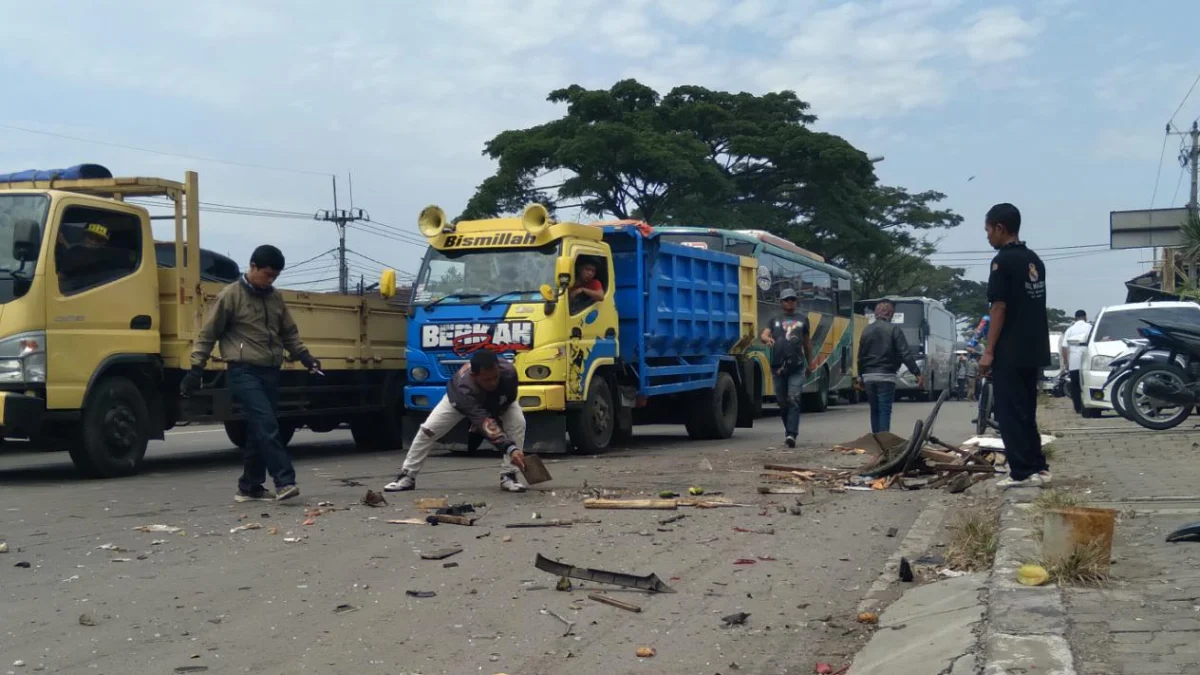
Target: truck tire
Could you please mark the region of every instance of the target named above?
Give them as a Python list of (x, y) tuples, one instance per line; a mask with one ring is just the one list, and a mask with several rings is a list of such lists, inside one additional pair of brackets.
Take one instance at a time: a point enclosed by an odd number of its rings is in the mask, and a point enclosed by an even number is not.
[(830, 375), (827, 367), (822, 367), (818, 380), (818, 391), (813, 394), (803, 395), (804, 408), (808, 412), (822, 413), (828, 411), (829, 403)]
[(603, 451), (609, 447), (614, 433), (616, 419), (614, 403), (608, 382), (603, 376), (597, 375), (592, 378), (583, 408), (570, 413), (567, 420), (567, 428), (570, 440), (579, 454), (594, 454)]
[[(248, 435), (247, 423), (243, 420), (234, 420), (223, 423), (228, 438), (234, 445), (240, 449), (246, 446)], [(296, 430), (295, 426), (287, 422), (279, 421), (279, 437), (282, 446), (286, 448), (290, 443)]]
[(690, 438), (697, 439), (726, 439), (732, 436), (736, 425), (738, 413), (738, 396), (735, 383), (727, 372), (719, 372), (713, 389), (697, 392), (695, 403), (688, 413), (688, 417), (685, 425)]
[(103, 379), (93, 387), (86, 400), (77, 439), (69, 448), (70, 455), (78, 470), (87, 477), (108, 478), (128, 476), (137, 473), (146, 451), (150, 435), (150, 416), (144, 396), (135, 384), (127, 378), (114, 376)]

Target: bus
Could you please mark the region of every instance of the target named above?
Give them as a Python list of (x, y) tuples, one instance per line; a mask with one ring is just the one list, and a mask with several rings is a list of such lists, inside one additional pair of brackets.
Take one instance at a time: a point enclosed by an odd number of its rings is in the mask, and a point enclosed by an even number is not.
[(940, 396), (941, 391), (953, 389), (955, 349), (958, 340), (955, 317), (940, 300), (922, 297), (889, 297), (857, 301), (854, 310), (864, 325), (874, 322), (874, 306), (885, 299), (893, 303), (895, 310), (892, 322), (901, 326), (906, 339), (925, 378), (924, 387), (919, 388), (916, 377), (909, 373), (906, 367), (901, 367), (897, 396), (904, 395), (920, 400), (927, 400)]
[[(852, 336), (854, 332), (852, 280), (849, 272), (825, 262), (823, 258), (771, 233), (759, 230), (727, 230), (693, 227), (655, 226), (655, 230), (664, 240), (684, 245), (722, 251), (755, 258), (758, 263), (757, 277), (759, 334), (780, 311), (778, 297), (782, 289), (791, 288), (799, 295), (798, 310), (807, 312), (816, 357), (815, 366), (805, 385), (803, 403), (806, 411), (823, 412), (837, 395), (854, 396)], [(762, 402), (775, 402), (774, 378), (770, 376), (770, 349), (757, 336), (748, 351), (753, 360), (759, 397), (755, 402), (755, 410), (761, 413)]]

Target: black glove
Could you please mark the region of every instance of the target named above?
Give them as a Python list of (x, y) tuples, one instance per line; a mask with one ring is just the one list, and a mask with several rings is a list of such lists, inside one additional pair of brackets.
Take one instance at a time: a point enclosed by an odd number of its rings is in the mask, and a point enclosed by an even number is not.
[(321, 369), (321, 364), (319, 360), (311, 356), (311, 354), (305, 353), (300, 360), (307, 370), (312, 371)]
[(202, 381), (203, 368), (194, 367), (189, 370), (180, 383), (180, 392), (182, 396), (189, 397), (197, 390), (201, 387)]

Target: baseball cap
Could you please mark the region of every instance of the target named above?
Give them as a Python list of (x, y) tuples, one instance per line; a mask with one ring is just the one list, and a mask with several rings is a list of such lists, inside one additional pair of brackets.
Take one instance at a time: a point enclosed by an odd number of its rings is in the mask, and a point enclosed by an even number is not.
[(793, 289), (789, 288), (784, 288), (781, 292), (779, 297), (781, 301), (786, 300), (792, 299), (793, 300), (797, 299), (797, 293)]

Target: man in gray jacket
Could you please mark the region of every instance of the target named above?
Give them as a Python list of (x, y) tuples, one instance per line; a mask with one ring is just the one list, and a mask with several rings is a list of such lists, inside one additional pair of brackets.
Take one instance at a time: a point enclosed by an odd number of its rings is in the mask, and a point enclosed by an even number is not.
[(890, 323), (895, 309), (890, 301), (880, 301), (874, 308), (875, 321), (865, 328), (860, 338), (857, 365), (869, 402), (872, 434), (890, 431), (891, 416), (897, 382), (897, 372), (903, 363), (918, 380), (918, 387), (922, 387), (924, 383), (919, 367), (910, 351), (901, 327)]
[(524, 470), (524, 455), (521, 447), (525, 439), (526, 422), (518, 400), (518, 375), (513, 365), (490, 351), (480, 350), (472, 355), (469, 363), (461, 367), (447, 382), (447, 392), (421, 425), (409, 449), (397, 478), (383, 487), (388, 492), (415, 490), (416, 477), (434, 444), (450, 432), (465, 418), (470, 422), (471, 433), (484, 437), (503, 454), (501, 465), (501, 489), (510, 492), (524, 492), (527, 487), (518, 480), (517, 469)]
[[(282, 252), (274, 246), (262, 245), (253, 252), (248, 273), (220, 293), (195, 341), (191, 368), (180, 383), (181, 394), (186, 397), (200, 388), (205, 365), (215, 346), (219, 346), (222, 359), (226, 362), (229, 385), (246, 418), (247, 440), (244, 449), (244, 471), (239, 481), (235, 502), (288, 500), (299, 495), (293, 464), (279, 437), (278, 406), (281, 368), (285, 352), (311, 371), (319, 372), (320, 362), (311, 355), (300, 339), (298, 329), (283, 299), (272, 285), (286, 265)], [(272, 493), (263, 486), (268, 470), (274, 480), (277, 493)]]

